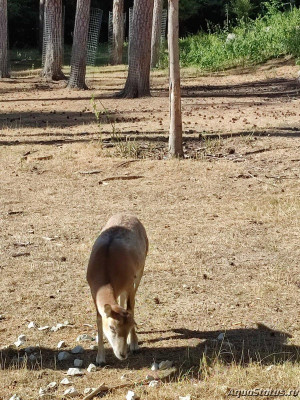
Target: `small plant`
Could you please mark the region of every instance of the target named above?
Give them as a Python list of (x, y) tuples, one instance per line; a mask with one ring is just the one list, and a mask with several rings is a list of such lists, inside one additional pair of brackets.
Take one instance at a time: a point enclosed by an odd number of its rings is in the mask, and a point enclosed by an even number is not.
[(118, 156), (124, 157), (128, 157), (137, 158), (140, 152), (140, 148), (133, 137), (133, 140), (129, 135), (123, 136), (117, 131), (116, 126), (115, 120), (111, 116), (109, 110), (108, 111), (99, 99), (99, 103), (104, 110), (99, 112), (94, 96), (92, 96), (91, 101), (92, 108), (94, 113), (99, 131), (100, 138), (101, 148), (103, 147), (102, 132), (102, 123), (103, 121), (111, 125), (111, 142), (115, 145), (114, 147)]

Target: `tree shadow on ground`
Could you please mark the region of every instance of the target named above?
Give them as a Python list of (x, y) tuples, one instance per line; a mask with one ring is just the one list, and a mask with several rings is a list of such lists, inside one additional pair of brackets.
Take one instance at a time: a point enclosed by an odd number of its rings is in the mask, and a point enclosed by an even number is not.
[[(220, 97), (249, 98), (253, 98), (257, 97), (262, 98), (278, 98), (290, 96), (300, 98), (300, 83), (295, 79), (275, 78), (277, 79), (268, 79), (251, 82), (247, 82), (238, 84), (224, 85), (182, 85), (181, 88), (183, 98), (208, 98), (213, 97), (217, 98)], [(168, 90), (156, 88), (153, 92), (153, 96), (163, 97), (168, 96)]]
[[(0, 136), (7, 138), (4, 140), (0, 140), (0, 146), (39, 145), (51, 146), (54, 145), (61, 145), (77, 143), (86, 143), (100, 140), (100, 137), (95, 138), (95, 133), (86, 132), (68, 133), (63, 133), (47, 132), (29, 135), (23, 134), (21, 139), (15, 139), (15, 135), (10, 135), (3, 133)], [(296, 138), (300, 138), (300, 127), (280, 127), (259, 131), (244, 131), (220, 134), (220, 133), (197, 131), (193, 130), (193, 134), (184, 134), (183, 139), (184, 143), (187, 148), (194, 145), (201, 146), (207, 139), (212, 140), (223, 140), (241, 137), (275, 137)], [(132, 141), (139, 143), (143, 142), (147, 143), (157, 143), (157, 145), (165, 145), (168, 141), (167, 132), (160, 130), (139, 132), (135, 130), (122, 131), (118, 132), (117, 141), (112, 138), (112, 131), (101, 130), (101, 136), (105, 147), (112, 147), (115, 145)]]
[[(257, 328), (233, 329), (225, 331), (197, 331), (184, 328), (163, 331), (139, 332), (139, 338), (143, 339), (144, 335), (156, 337), (141, 342), (141, 350), (137, 353), (129, 355), (127, 361), (121, 362), (112, 354), (112, 349), (106, 349), (107, 361), (106, 369), (115, 368), (119, 369), (126, 368), (133, 369), (150, 368), (153, 361), (171, 360), (181, 373), (191, 375), (198, 372), (204, 358), (207, 365), (212, 365), (215, 361), (228, 365), (238, 365), (246, 367), (249, 363), (254, 362), (265, 365), (281, 364), (287, 362), (300, 363), (300, 347), (286, 343), (291, 336), (287, 333), (271, 329), (264, 325), (258, 323)], [(96, 350), (85, 350), (84, 354), (72, 355), (69, 360), (62, 362), (57, 361), (58, 350), (41, 347), (32, 352), (38, 357), (37, 361), (30, 361), (24, 350), (19, 350), (11, 348), (0, 351), (0, 363), (1, 369), (22, 368), (26, 365), (33, 369), (46, 369), (65, 370), (73, 366), (73, 359), (78, 358), (83, 359), (85, 368), (91, 363), (95, 362)]]

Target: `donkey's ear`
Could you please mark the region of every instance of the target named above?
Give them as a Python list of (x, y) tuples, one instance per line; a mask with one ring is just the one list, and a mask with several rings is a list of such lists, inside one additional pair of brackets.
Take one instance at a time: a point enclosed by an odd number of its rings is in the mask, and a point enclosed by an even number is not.
[(111, 316), (112, 310), (111, 305), (109, 304), (105, 304), (104, 307), (104, 312), (107, 318)]

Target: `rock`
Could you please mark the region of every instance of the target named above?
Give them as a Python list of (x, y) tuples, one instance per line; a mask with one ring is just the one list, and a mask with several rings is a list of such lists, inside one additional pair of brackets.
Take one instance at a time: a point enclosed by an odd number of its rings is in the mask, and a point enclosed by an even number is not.
[(224, 340), (225, 336), (225, 334), (224, 333), (220, 333), (217, 338), (217, 340), (221, 341)]
[(16, 394), (15, 394), (8, 400), (22, 400), (21, 397), (20, 397)]
[(97, 369), (96, 365), (92, 364), (90, 364), (87, 369), (88, 372), (96, 372), (97, 370)]
[(83, 360), (79, 359), (75, 359), (74, 362), (74, 367), (82, 367), (83, 363)]
[(39, 327), (38, 330), (41, 331), (47, 330), (51, 327), (47, 326), (41, 326), (43, 327)]
[(5, 318), (5, 316), (1, 314), (0, 316), (0, 320), (4, 320)]
[(59, 361), (63, 361), (67, 360), (71, 357), (70, 353), (69, 353), (65, 351), (58, 353), (58, 359)]
[(146, 378), (147, 381), (152, 381), (156, 379), (152, 376), (150, 375), (147, 375)]
[(157, 371), (159, 368), (159, 367), (158, 363), (154, 362), (151, 367), (152, 372), (153, 371)]
[(90, 348), (92, 350), (97, 350), (98, 348), (98, 346), (96, 345), (91, 345)]
[(172, 361), (166, 360), (167, 361), (163, 361), (159, 363), (159, 369), (162, 370), (167, 369), (172, 367), (173, 363)]
[(36, 361), (37, 359), (36, 355), (32, 354), (31, 354), (28, 359), (32, 362)]
[(21, 335), (17, 338), (19, 339), (14, 343), (16, 347), (19, 347), (24, 344), (26, 340), (26, 336), (25, 335)]
[(189, 395), (185, 396), (179, 396), (179, 400), (190, 400), (191, 398), (191, 396)]
[(56, 389), (58, 386), (58, 384), (56, 382), (52, 382), (47, 385), (47, 390), (51, 391)]
[(66, 347), (65, 341), (61, 341), (57, 344), (57, 348), (60, 349)]
[(95, 339), (95, 338), (87, 334), (81, 334), (83, 335), (79, 335), (76, 340), (77, 342), (84, 341), (94, 341)]
[(29, 354), (30, 353), (34, 352), (36, 349), (36, 347), (32, 346), (30, 346), (24, 349), (25, 353)]
[(149, 387), (155, 387), (159, 385), (159, 381), (155, 380), (152, 380), (151, 382), (150, 380)]
[(32, 321), (28, 324), (28, 329), (36, 328), (36, 324)]
[(46, 395), (47, 393), (47, 389), (45, 388), (40, 388), (39, 391), (39, 395), (40, 397)]
[(71, 350), (71, 353), (74, 354), (80, 354), (84, 352), (84, 351), (83, 347), (78, 345), (79, 346), (77, 346)]
[(135, 393), (135, 392), (129, 390), (126, 396), (126, 400), (137, 400), (138, 398), (138, 397)]
[(66, 378), (62, 379), (63, 380), (59, 383), (63, 385), (68, 385), (72, 384), (69, 380), (68, 378)]
[(84, 390), (84, 394), (87, 395), (89, 394), (95, 390), (95, 388), (85, 388)]
[(64, 392), (63, 396), (70, 397), (74, 397), (79, 396), (79, 392), (73, 387), (72, 387), (68, 389)]
[(84, 372), (78, 368), (69, 368), (67, 372), (67, 375), (70, 376), (80, 376), (84, 374)]

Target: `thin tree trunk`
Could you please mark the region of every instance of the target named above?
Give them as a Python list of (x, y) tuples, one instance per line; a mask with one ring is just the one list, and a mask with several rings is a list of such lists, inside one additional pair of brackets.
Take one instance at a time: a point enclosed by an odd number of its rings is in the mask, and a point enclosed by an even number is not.
[(114, 65), (122, 64), (123, 49), (124, 37), (124, 0), (114, 0), (113, 5), (113, 43), (111, 59), (111, 64)]
[(0, 78), (8, 78), (10, 77), (8, 65), (8, 36), (7, 13), (7, 0), (0, 0)]
[(43, 68), (42, 76), (49, 80), (53, 80), (57, 81), (66, 79), (66, 78), (62, 71), (62, 56), (63, 52), (62, 45), (62, 0), (46, 0), (45, 9), (45, 17), (49, 26), (49, 37), (47, 41), (44, 70)]
[(43, 39), (44, 21), (44, 16), (45, 0), (40, 0), (39, 5), (39, 48), (40, 52), (42, 52), (43, 44)]
[(130, 43), (129, 58), (129, 64), (128, 75), (125, 87), (117, 96), (119, 97), (134, 98), (148, 96), (150, 96), (150, 73), (151, 51), (151, 38), (154, 0), (135, 0), (133, 10), (132, 33), (132, 39)]
[(171, 157), (183, 157), (182, 134), (182, 126), (181, 103), (180, 74), (179, 51), (179, 0), (169, 0), (169, 14), (168, 37), (169, 59), (170, 81), (170, 122), (169, 145), (169, 153)]
[(87, 86), (85, 82), (86, 69), (87, 53), (88, 36), (90, 15), (90, 8), (91, 0), (77, 0), (76, 14), (75, 19), (75, 24), (73, 40), (71, 63), (71, 72), (68, 87), (70, 88), (83, 89), (87, 89)]
[(161, 43), (161, 34), (162, 20), (163, 4), (163, 0), (154, 0), (153, 21), (152, 33), (151, 52), (151, 68), (155, 68), (157, 65), (159, 60), (159, 56)]

